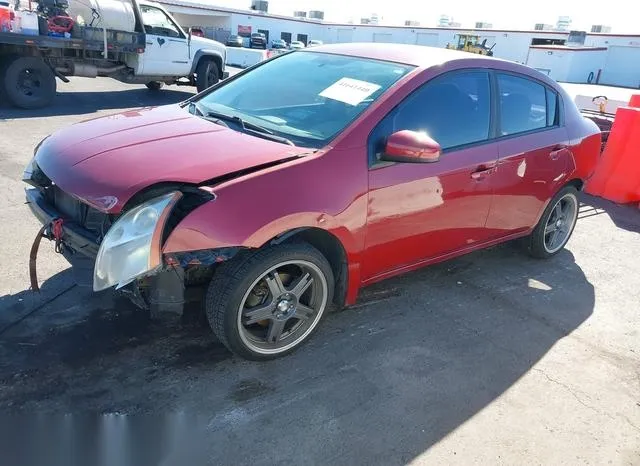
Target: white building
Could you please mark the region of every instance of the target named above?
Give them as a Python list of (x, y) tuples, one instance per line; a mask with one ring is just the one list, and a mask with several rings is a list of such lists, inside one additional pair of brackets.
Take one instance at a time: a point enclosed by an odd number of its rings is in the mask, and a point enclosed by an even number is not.
[[(326, 43), (361, 42), (388, 42), (443, 47), (448, 43), (457, 43), (456, 34), (477, 34), (482, 42), (486, 38), (488, 47), (495, 43), (493, 50), (496, 57), (526, 64), (543, 71), (555, 79), (576, 82), (594, 82), (640, 88), (640, 34), (587, 33), (582, 47), (565, 47), (570, 36), (568, 31), (486, 29), (467, 29), (447, 27), (394, 26), (335, 23), (308, 18), (304, 19), (268, 14), (257, 14), (253, 11), (219, 8), (189, 2), (185, 0), (159, 0), (183, 27), (199, 26), (203, 28), (207, 36), (219, 40), (224, 40), (231, 34), (237, 34), (239, 26), (250, 27), (252, 32), (263, 32), (270, 39), (299, 40), (306, 43), (311, 39), (318, 39)], [(442, 15), (446, 20), (450, 23), (452, 18)]]

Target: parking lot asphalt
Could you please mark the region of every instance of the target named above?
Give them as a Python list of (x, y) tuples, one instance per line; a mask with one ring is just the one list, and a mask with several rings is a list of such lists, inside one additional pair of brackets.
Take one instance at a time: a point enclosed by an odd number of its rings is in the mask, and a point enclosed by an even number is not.
[[(548, 262), (529, 259), (516, 244), (504, 244), (366, 288), (355, 307), (328, 315), (311, 341), (291, 356), (268, 363), (248, 362), (232, 356), (201, 323), (198, 306), (192, 306), (185, 320), (166, 319), (151, 323), (142, 313), (107, 293), (94, 295), (73, 285), (67, 264), (47, 242), (41, 248), (38, 264), (41, 293), (28, 291), (28, 252), (39, 226), (24, 204), (21, 173), (39, 139), (79, 120), (136, 107), (177, 102), (192, 94), (192, 88), (169, 86), (155, 94), (142, 86), (129, 86), (105, 79), (76, 79), (60, 87), (55, 106), (41, 111), (14, 110), (0, 104), (0, 254), (4, 267), (0, 288), (0, 413), (44, 413), (163, 414), (170, 424), (173, 416), (191, 414), (198, 420), (199, 444), (210, 464), (617, 464), (640, 465), (640, 210), (583, 195), (578, 225), (567, 249)], [(159, 441), (154, 450), (160, 456), (167, 454), (171, 442)]]

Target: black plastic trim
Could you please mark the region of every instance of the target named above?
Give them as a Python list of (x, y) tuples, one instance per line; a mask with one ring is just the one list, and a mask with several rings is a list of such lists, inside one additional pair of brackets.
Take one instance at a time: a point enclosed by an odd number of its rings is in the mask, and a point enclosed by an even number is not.
[[(63, 243), (67, 245), (73, 250), (90, 258), (96, 258), (99, 248), (98, 238), (85, 229), (73, 222), (64, 222), (63, 227)], [(27, 188), (25, 192), (27, 204), (34, 215), (43, 225), (49, 224), (53, 220), (57, 218), (63, 218), (65, 217), (46, 202), (40, 190), (33, 188)]]

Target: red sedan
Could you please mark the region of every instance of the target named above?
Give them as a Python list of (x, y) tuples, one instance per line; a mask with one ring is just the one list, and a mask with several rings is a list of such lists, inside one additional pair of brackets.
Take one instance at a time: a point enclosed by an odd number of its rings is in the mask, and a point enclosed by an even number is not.
[(361, 287), (411, 270), (515, 238), (523, 238), (532, 256), (545, 259), (559, 252), (570, 238), (578, 213), (577, 193), (593, 170), (600, 149), (600, 133), (596, 125), (582, 117), (567, 94), (554, 81), (526, 66), (457, 51), (395, 44), (344, 44), (321, 46), (275, 57), (235, 76), (178, 105), (141, 109), (84, 122), (59, 132), (42, 141), (25, 172), (29, 205), (44, 226), (43, 233), (71, 263), (80, 282), (98, 291), (114, 287), (151, 311), (182, 310), (185, 287), (208, 285), (204, 307), (213, 331), (229, 349), (246, 358), (269, 359), (288, 353), (308, 339), (331, 304), (338, 307), (353, 304)]

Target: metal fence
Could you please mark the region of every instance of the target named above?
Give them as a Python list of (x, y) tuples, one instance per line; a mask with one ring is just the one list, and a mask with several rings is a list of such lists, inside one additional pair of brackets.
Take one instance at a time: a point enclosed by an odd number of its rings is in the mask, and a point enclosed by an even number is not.
[(203, 30), (206, 38), (212, 39), (225, 44), (231, 34), (231, 30), (229, 29), (210, 27), (204, 27)]

